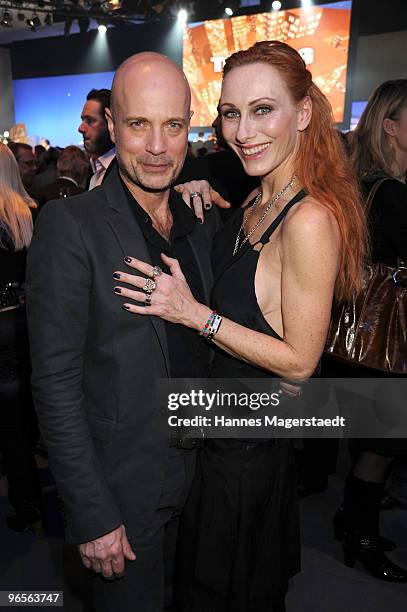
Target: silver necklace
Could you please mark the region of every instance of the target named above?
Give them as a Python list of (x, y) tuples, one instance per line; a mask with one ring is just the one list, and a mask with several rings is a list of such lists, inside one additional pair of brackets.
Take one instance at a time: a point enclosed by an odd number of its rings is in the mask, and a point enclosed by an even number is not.
[(261, 190), (253, 202), (252, 208), (245, 220), (243, 220), (238, 232), (233, 252), (233, 256), (237, 253), (240, 248), (248, 241), (251, 236), (262, 223), (273, 206), (286, 192), (292, 185), (296, 178), (294, 174), (289, 182), (277, 195), (272, 198), (265, 208), (263, 213), (259, 219), (242, 241), (240, 243), (240, 236), (245, 227), (252, 216), (261, 200), (262, 194)]

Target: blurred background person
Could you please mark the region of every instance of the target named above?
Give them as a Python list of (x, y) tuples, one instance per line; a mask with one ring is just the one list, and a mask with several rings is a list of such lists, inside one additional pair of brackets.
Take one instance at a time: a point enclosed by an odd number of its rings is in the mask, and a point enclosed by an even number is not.
[(34, 178), (38, 170), (38, 162), (35, 156), (32, 148), (29, 144), (23, 143), (10, 142), (8, 145), (18, 163), (18, 168), (24, 188), (31, 197), (31, 191), (33, 184)]
[[(352, 165), (360, 181), (362, 191), (366, 200), (378, 180), (387, 179), (379, 185), (373, 197), (368, 214), (372, 263), (382, 263), (396, 267), (399, 258), (407, 262), (407, 187), (405, 183), (407, 168), (407, 78), (385, 82), (378, 87), (371, 97), (350, 140)], [(345, 562), (352, 566), (357, 558), (375, 577), (385, 581), (407, 582), (407, 571), (393, 563), (385, 554), (383, 550), (392, 550), (396, 545), (379, 537), (379, 513), (389, 466), (395, 457), (405, 457), (407, 452), (406, 439), (366, 439), (354, 441), (356, 461), (346, 483), (343, 506), (337, 513), (334, 519), (336, 539), (344, 539)], [(330, 375), (340, 377), (387, 377), (395, 375), (381, 371), (336, 363), (332, 367)]]
[(40, 164), (37, 168), (37, 173), (34, 178), (32, 186), (32, 195), (36, 200), (39, 189), (55, 180), (57, 177), (57, 163), (61, 150), (56, 147), (49, 147), (42, 155), (39, 161)]
[(20, 533), (31, 527), (37, 529), (41, 527), (39, 506), (40, 498), (40, 490), (34, 453), (35, 444), (38, 436), (38, 430), (32, 405), (29, 380), (30, 372), (28, 339), (26, 325), (24, 285), (25, 281), (26, 253), (32, 237), (33, 223), (32, 213), (36, 205), (26, 192), (21, 179), (17, 163), (11, 151), (4, 145), (0, 143), (0, 407), (0, 446), (8, 481), (8, 492), (9, 500), (16, 513), (6, 519), (9, 528)]
[(86, 183), (89, 167), (89, 161), (87, 155), (77, 146), (72, 145), (65, 148), (60, 155), (57, 162), (57, 172), (58, 178), (38, 191), (38, 202), (40, 206), (53, 199), (57, 199), (77, 195), (86, 190)]

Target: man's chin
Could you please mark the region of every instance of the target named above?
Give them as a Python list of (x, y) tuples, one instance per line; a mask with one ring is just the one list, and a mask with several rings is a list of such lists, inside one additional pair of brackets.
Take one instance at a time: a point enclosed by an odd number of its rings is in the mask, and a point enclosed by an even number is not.
[(172, 187), (175, 184), (177, 176), (171, 175), (172, 176), (151, 177), (144, 175), (135, 176), (131, 176), (128, 172), (124, 172), (124, 175), (135, 185), (139, 187), (145, 191), (151, 193), (158, 193), (166, 191)]

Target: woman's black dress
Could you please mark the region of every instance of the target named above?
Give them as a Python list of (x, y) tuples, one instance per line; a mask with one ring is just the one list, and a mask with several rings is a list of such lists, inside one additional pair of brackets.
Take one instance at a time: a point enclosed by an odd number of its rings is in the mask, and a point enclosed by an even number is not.
[[(263, 440), (209, 439), (199, 452), (196, 473), (189, 498), (182, 517), (178, 549), (176, 584), (176, 610), (184, 612), (283, 612), (288, 578), (300, 570), (300, 552), (295, 460), (290, 440)], [(232, 254), (244, 211), (239, 211), (215, 238), (214, 258), (215, 283), (212, 295), (212, 306), (222, 315), (251, 329), (280, 338), (263, 317), (255, 295), (255, 275), (260, 251), (292, 206), (306, 195), (301, 191), (287, 205), (263, 235), (256, 248), (247, 242), (233, 258)], [(269, 372), (242, 362), (217, 349), (212, 371), (213, 378), (271, 378)]]

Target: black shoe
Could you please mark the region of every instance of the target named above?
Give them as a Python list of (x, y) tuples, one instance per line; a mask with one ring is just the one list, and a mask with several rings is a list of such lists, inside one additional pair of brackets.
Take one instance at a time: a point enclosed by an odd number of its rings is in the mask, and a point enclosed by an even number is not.
[(37, 506), (31, 504), (18, 509), (15, 515), (10, 516), (6, 518), (7, 527), (17, 533), (24, 533), (31, 530), (37, 535), (42, 534), (42, 524), (41, 515)]
[(347, 532), (343, 543), (344, 559), (345, 565), (353, 568), (357, 559), (375, 578), (388, 582), (407, 582), (407, 570), (400, 567), (387, 558), (379, 544), (377, 536), (367, 535), (362, 535), (357, 532)]
[[(334, 537), (335, 541), (339, 542), (343, 542), (345, 537), (345, 533), (349, 528), (349, 527), (343, 507), (340, 507), (336, 513), (332, 521), (334, 529)], [(398, 547), (394, 542), (388, 539), (378, 536), (378, 544), (380, 548), (384, 551), (389, 552), (394, 550)]]

